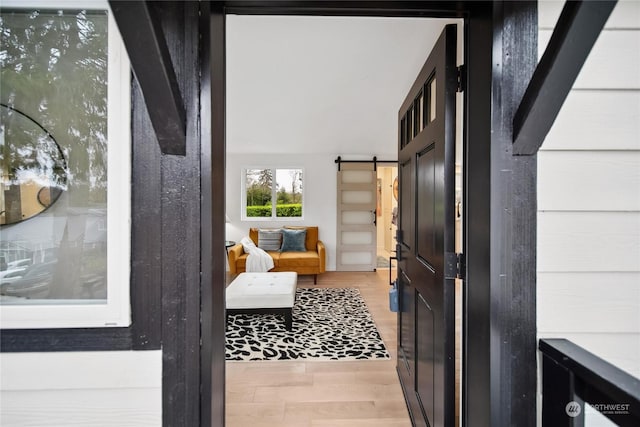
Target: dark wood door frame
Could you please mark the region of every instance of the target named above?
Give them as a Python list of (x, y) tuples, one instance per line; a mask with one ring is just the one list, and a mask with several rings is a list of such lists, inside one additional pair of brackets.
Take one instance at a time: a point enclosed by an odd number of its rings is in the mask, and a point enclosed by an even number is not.
[[(534, 426), (536, 421), (536, 313), (535, 290), (536, 220), (536, 157), (513, 157), (511, 153), (513, 116), (537, 60), (537, 2), (277, 2), (230, 1), (213, 3), (215, 10), (210, 19), (210, 37), (202, 36), (202, 51), (211, 50), (211, 70), (202, 74), (202, 98), (209, 97), (211, 104), (211, 118), (203, 114), (202, 147), (208, 144), (207, 134), (211, 135), (211, 153), (203, 153), (203, 162), (210, 170), (211, 185), (203, 185), (202, 200), (213, 199), (214, 195), (224, 194), (224, 124), (220, 121), (224, 114), (224, 90), (217, 87), (224, 77), (224, 51), (220, 52), (225, 13), (372, 16), (459, 17), (465, 19), (465, 50), (466, 78), (464, 124), (465, 213), (463, 220), (465, 239), (463, 247), (466, 258), (466, 277), (464, 297), (464, 381), (463, 422), (467, 426), (505, 425)], [(203, 328), (201, 355), (201, 426), (224, 426), (224, 354), (220, 349), (224, 342), (224, 331), (214, 324), (213, 329)], [(202, 261), (210, 262), (211, 274), (203, 274), (202, 285), (203, 294), (202, 319), (215, 321), (222, 317), (224, 296), (218, 281), (224, 271), (224, 265), (212, 257)], [(222, 248), (224, 235), (218, 228), (224, 223), (223, 207), (202, 210), (202, 237), (211, 241), (202, 247)], [(205, 121), (218, 126), (206, 128)]]
[(537, 61), (537, 2), (496, 2), (490, 15), (483, 13), (479, 19), (470, 21), (467, 31), (468, 74), (466, 121), (467, 142), (465, 146), (465, 186), (464, 251), (466, 258), (466, 274), (464, 310), (464, 388), (463, 417), (464, 425), (505, 425), (534, 426), (536, 422), (536, 205), (537, 157), (516, 157), (512, 155), (512, 119)]
[(201, 182), (202, 188), (201, 205), (201, 263), (202, 267), (201, 284), (201, 337), (200, 360), (200, 426), (225, 426), (225, 292), (226, 269), (225, 238), (225, 188), (226, 152), (225, 129), (225, 16), (221, 7), (203, 2), (200, 15), (201, 59)]

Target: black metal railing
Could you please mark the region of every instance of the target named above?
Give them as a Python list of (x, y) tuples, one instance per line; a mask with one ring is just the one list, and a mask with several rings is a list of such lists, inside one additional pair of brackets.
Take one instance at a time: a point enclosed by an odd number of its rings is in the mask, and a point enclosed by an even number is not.
[(585, 426), (585, 405), (587, 404), (620, 426), (640, 427), (640, 380), (625, 372), (566, 339), (540, 339), (539, 348), (542, 354), (542, 427), (556, 426), (579, 427)]

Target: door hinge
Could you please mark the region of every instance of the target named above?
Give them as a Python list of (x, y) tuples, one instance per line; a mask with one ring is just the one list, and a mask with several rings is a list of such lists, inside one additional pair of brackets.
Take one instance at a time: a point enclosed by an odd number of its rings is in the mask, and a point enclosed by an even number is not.
[(463, 63), (463, 65), (457, 67), (457, 92), (461, 92), (465, 91), (466, 87), (466, 67)]
[(445, 255), (445, 279), (451, 280), (452, 279), (460, 279), (464, 280), (465, 264), (464, 254), (460, 253), (455, 253), (447, 252)]

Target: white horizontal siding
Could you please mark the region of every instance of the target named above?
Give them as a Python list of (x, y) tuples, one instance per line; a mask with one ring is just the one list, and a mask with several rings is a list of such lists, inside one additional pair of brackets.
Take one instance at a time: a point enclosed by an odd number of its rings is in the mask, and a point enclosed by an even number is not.
[(620, 273), (604, 273), (565, 272), (561, 273), (539, 273), (537, 278), (538, 298), (545, 304), (538, 304), (538, 332), (542, 335), (549, 333), (580, 333), (586, 331), (593, 333), (627, 333), (636, 334), (640, 333), (640, 272)]
[[(640, 32), (632, 30), (604, 30), (598, 38), (574, 84), (573, 89), (640, 89), (640, 41)], [(539, 58), (541, 58), (551, 35), (551, 29), (539, 32)]]
[(56, 390), (0, 392), (0, 398), (2, 402), (2, 413), (0, 417), (0, 423), (3, 427), (16, 426), (63, 426), (67, 427), (76, 426), (88, 427), (92, 426), (137, 427), (162, 425), (160, 408), (156, 402), (161, 402), (161, 389), (118, 389), (109, 389)]
[[(539, 338), (565, 338), (640, 379), (640, 1), (619, 1), (593, 48), (538, 155), (537, 325)], [(543, 53), (564, 2), (539, 2), (539, 54)]]
[[(640, 21), (640, 2), (637, 0), (619, 0), (608, 20), (605, 26), (608, 29), (633, 29), (637, 28)], [(561, 0), (544, 0), (539, 2), (539, 13), (538, 20), (540, 29), (550, 30), (554, 28), (565, 2)]]
[(558, 116), (545, 140), (541, 150), (640, 150), (640, 91), (612, 91), (583, 90), (571, 92), (565, 102)]
[(20, 426), (160, 426), (162, 416), (162, 355), (159, 351), (22, 353), (0, 353), (0, 423), (3, 427)]
[(545, 166), (538, 173), (538, 210), (546, 211), (640, 211), (640, 151), (544, 151), (539, 154), (539, 162)]
[(538, 212), (538, 272), (640, 272), (640, 215), (636, 212)]

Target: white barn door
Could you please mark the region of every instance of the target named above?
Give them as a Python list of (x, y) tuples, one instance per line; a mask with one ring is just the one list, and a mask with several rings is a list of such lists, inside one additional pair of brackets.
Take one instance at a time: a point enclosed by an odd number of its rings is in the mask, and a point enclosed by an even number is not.
[(336, 271), (374, 271), (376, 264), (376, 212), (377, 180), (374, 168), (375, 163), (346, 163), (342, 162), (337, 173), (337, 248)]

